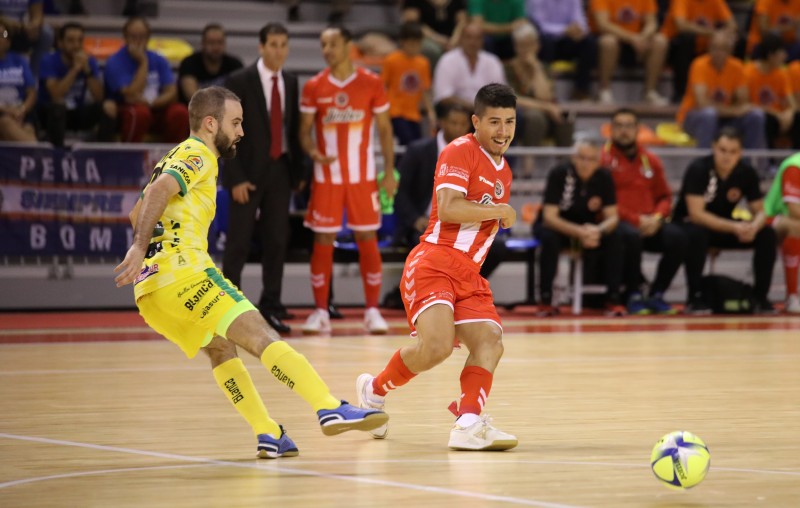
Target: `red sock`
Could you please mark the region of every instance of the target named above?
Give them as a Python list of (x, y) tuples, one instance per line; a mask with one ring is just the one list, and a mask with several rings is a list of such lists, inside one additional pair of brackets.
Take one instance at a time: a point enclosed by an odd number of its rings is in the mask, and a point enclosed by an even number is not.
[(783, 260), (784, 264), (786, 289), (787, 295), (796, 295), (798, 292), (798, 265), (800, 262), (800, 238), (788, 236), (783, 241), (782, 248)]
[(365, 304), (366, 308), (377, 307), (379, 302), (382, 278), (382, 261), (378, 246), (377, 239), (357, 241), (357, 245), (359, 252), (359, 261), (365, 297)]
[(389, 390), (393, 390), (407, 383), (417, 375), (409, 370), (403, 361), (400, 354), (400, 349), (393, 356), (383, 371), (374, 378), (373, 383), (373, 389), (374, 393), (381, 396), (385, 396)]
[(493, 379), (493, 374), (484, 368), (476, 366), (467, 366), (462, 371), (460, 378), (462, 392), (458, 412), (458, 416), (468, 413), (480, 415), (490, 392)]
[(314, 243), (311, 258), (310, 268), (311, 270), (311, 282), (316, 308), (323, 309), (328, 309), (328, 302), (333, 261), (334, 245), (325, 245), (318, 243)]

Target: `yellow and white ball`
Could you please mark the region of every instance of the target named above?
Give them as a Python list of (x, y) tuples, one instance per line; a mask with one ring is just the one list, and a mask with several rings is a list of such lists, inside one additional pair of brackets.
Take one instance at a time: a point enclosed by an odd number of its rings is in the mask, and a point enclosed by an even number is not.
[(698, 484), (705, 478), (710, 466), (710, 453), (705, 443), (698, 436), (686, 431), (675, 431), (664, 436), (657, 442), (652, 451), (651, 458), (651, 467), (656, 477), (666, 486), (679, 489), (688, 489)]

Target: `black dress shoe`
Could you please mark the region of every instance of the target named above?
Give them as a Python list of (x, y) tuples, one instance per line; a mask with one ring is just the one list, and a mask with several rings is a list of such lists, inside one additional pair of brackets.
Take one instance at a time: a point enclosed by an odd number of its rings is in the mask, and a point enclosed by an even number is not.
[(268, 324), (279, 333), (287, 334), (291, 332), (291, 328), (286, 324), (276, 315), (272, 313), (264, 313), (263, 315)]
[(329, 303), (328, 309), (330, 318), (333, 319), (344, 319), (343, 315), (333, 303)]
[(288, 320), (293, 319), (297, 316), (289, 312), (288, 312), (286, 308), (282, 308), (273, 312), (274, 315), (281, 320)]

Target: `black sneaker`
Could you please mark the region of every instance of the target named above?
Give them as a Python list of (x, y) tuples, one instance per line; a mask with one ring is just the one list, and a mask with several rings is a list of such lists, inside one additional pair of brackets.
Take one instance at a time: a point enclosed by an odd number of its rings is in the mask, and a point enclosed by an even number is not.
[(756, 299), (753, 306), (753, 313), (759, 315), (774, 315), (779, 313), (772, 304), (765, 298), (763, 299)]
[(703, 300), (695, 299), (689, 301), (684, 310), (684, 313), (692, 315), (709, 315), (713, 313), (711, 307), (706, 304)]

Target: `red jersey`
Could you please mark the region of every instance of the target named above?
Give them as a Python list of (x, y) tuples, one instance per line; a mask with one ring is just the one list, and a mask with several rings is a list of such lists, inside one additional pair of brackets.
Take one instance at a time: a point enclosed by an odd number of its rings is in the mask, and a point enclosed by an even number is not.
[(452, 141), (442, 152), (437, 162), (437, 169), (434, 179), (434, 193), (429, 224), (420, 241), (454, 248), (464, 253), (478, 266), (482, 264), (499, 228), (499, 220), (488, 220), (472, 223), (447, 223), (439, 220), (436, 193), (440, 188), (449, 188), (462, 192), (469, 201), (486, 204), (492, 203), (496, 204), (509, 202), (512, 172), (504, 157), (498, 166), (471, 133)]
[(785, 168), (782, 178), (782, 193), (784, 202), (789, 203), (800, 203), (800, 168), (793, 166)]
[(666, 180), (664, 171), (660, 159), (639, 146), (636, 156), (630, 161), (618, 148), (611, 143), (607, 143), (602, 151), (601, 164), (611, 172), (615, 187), (618, 211), (620, 219), (638, 227), (640, 222), (640, 215), (644, 214), (649, 215), (657, 213), (664, 217), (669, 216), (671, 209), (672, 193)]
[(389, 110), (389, 103), (380, 77), (368, 70), (358, 67), (355, 72), (344, 81), (339, 81), (330, 74), (330, 69), (326, 68), (307, 82), (302, 91), (300, 112), (315, 114), (315, 126), (317, 148), (321, 154), (338, 157), (330, 165), (314, 164), (314, 180), (321, 183), (350, 184), (377, 180), (371, 132), (374, 114)]

